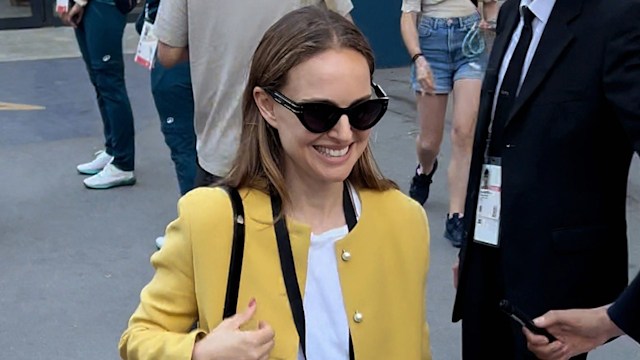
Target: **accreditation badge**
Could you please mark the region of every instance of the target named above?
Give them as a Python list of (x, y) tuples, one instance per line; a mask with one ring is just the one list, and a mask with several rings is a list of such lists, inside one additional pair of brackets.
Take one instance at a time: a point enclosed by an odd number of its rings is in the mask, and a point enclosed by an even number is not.
[(499, 243), (500, 218), (501, 202), (501, 165), (488, 163), (483, 165), (477, 206), (474, 236), (474, 241), (483, 244), (498, 247)]
[(158, 40), (154, 33), (154, 26), (150, 21), (145, 21), (143, 26), (134, 61), (144, 67), (148, 69), (152, 68), (156, 53), (158, 45)]
[(69, 10), (69, 0), (56, 0), (56, 5), (55, 9), (56, 13), (60, 15), (68, 12)]

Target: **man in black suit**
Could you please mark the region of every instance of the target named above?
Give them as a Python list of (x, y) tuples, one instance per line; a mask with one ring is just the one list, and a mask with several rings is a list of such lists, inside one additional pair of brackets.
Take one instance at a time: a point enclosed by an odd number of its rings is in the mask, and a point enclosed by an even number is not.
[(529, 349), (541, 359), (564, 359), (571, 356), (589, 351), (601, 345), (611, 338), (626, 334), (640, 344), (640, 274), (613, 305), (590, 309), (555, 310), (547, 313), (533, 321), (537, 326), (542, 327), (553, 333), (560, 341), (549, 343), (545, 337), (537, 335), (525, 330)]
[[(625, 210), (628, 173), (633, 152), (640, 152), (640, 0), (509, 0), (503, 5), (498, 20), (495, 42), (484, 80), (471, 166), (466, 207), (468, 236), (460, 253), (459, 282), (453, 314), (453, 321), (462, 320), (463, 359), (533, 359), (520, 326), (499, 311), (498, 302), (504, 298), (531, 316), (538, 316), (552, 309), (593, 308), (612, 303), (627, 286), (628, 267)], [(481, 179), (486, 169), (492, 173), (490, 189), (480, 189)], [(496, 217), (482, 209), (498, 209)]]

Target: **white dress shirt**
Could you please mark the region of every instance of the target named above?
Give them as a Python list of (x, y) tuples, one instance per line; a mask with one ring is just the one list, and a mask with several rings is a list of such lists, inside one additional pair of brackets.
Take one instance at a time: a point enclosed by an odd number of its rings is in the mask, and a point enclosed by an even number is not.
[[(556, 1), (554, 0), (521, 0), (519, 8), (526, 5), (535, 16), (532, 23), (533, 35), (526, 55), (518, 88), (519, 93), (543, 33)], [(492, 118), (495, 112), (499, 91), (502, 85), (503, 80), (520, 37), (524, 24), (522, 14), (520, 14), (520, 21), (513, 33), (508, 47), (503, 59), (499, 72), (499, 76), (494, 98)]]

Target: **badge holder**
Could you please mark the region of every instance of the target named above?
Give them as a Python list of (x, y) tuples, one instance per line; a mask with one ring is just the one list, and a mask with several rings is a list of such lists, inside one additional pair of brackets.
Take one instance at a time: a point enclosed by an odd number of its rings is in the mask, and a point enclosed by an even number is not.
[(145, 19), (135, 56), (134, 61), (140, 65), (150, 70), (153, 66), (154, 61), (158, 45), (158, 40), (154, 32), (154, 24), (150, 20), (148, 16), (148, 8), (145, 6)]
[(500, 219), (501, 203), (501, 179), (502, 181), (500, 158), (488, 157), (482, 167), (482, 174), (477, 204), (474, 237), (474, 241), (476, 242), (495, 247), (499, 246)]
[(55, 10), (57, 14), (61, 15), (68, 12), (69, 10), (69, 0), (56, 0), (56, 5)]

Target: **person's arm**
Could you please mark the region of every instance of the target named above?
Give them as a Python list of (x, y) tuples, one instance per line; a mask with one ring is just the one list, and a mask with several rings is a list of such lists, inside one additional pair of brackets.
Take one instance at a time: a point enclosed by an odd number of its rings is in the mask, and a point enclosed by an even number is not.
[[(590, 351), (603, 344), (612, 338), (626, 334), (633, 338), (636, 342), (640, 343), (640, 274), (638, 274), (632, 283), (616, 301), (613, 305), (590, 309), (580, 309), (551, 311), (533, 321), (536, 325), (547, 329), (560, 340), (556, 346), (564, 347), (564, 351), (559, 354), (567, 357)], [(533, 335), (529, 332), (525, 332), (528, 342), (529, 349), (540, 358), (549, 359), (563, 359), (563, 357), (550, 357), (551, 347), (545, 337)]]
[(491, 29), (495, 29), (496, 25), (499, 8), (499, 3), (495, 0), (484, 0), (482, 6), (482, 17), (483, 21), (487, 24), (487, 28)]
[(401, 16), (401, 34), (406, 48), (408, 52), (410, 57), (412, 57), (417, 54), (421, 53), (417, 28), (417, 22), (418, 12), (403, 12)]
[(70, 10), (66, 13), (62, 14), (61, 19), (66, 25), (71, 25), (75, 30), (79, 25), (83, 18), (85, 8), (88, 3), (88, 0), (75, 0), (74, 4)]
[[(616, 14), (612, 14), (611, 18), (616, 25), (613, 29), (604, 52), (605, 65), (603, 77), (604, 90), (606, 98), (612, 106), (613, 114), (621, 122), (631, 146), (640, 155), (640, 27), (636, 21), (640, 16), (640, 1), (628, 1), (617, 6), (618, 10)], [(639, 274), (633, 282), (613, 305), (608, 309), (608, 314), (614, 322), (636, 341), (640, 342), (640, 285)]]
[(123, 334), (119, 344), (120, 356), (124, 360), (181, 358), (186, 360), (191, 357), (196, 340), (204, 336), (205, 332), (201, 330), (188, 331), (197, 319), (198, 313), (194, 280), (190, 220), (187, 196), (179, 201), (178, 211), (179, 217), (167, 227), (164, 247), (150, 258), (156, 274), (142, 290), (138, 307), (130, 319), (126, 330)]
[(546, 336), (536, 335), (523, 328), (528, 343), (528, 347), (538, 358), (551, 360), (562, 359), (567, 359), (573, 356), (587, 352), (601, 345), (610, 339), (624, 334), (610, 319), (607, 312), (608, 305), (602, 307), (590, 309), (578, 309), (550, 311), (534, 320), (535, 325), (546, 329), (559, 340), (550, 344)]
[[(167, 227), (165, 243), (160, 251), (156, 252), (150, 260), (156, 272), (151, 281), (141, 292), (139, 304), (119, 342), (120, 357), (125, 360), (160, 359), (228, 359), (267, 358), (274, 345), (274, 332), (270, 325), (263, 321), (259, 321), (257, 329), (244, 331), (239, 328), (252, 318), (259, 304), (253, 299), (244, 311), (224, 320), (208, 333), (203, 329), (191, 329), (198, 317), (198, 305), (196, 297), (193, 232), (195, 227), (190, 224), (203, 210), (202, 204), (206, 202), (215, 203), (220, 213), (212, 212), (211, 217), (222, 234), (229, 234), (229, 244), (232, 236), (232, 210), (219, 205), (226, 203), (226, 191), (217, 189), (215, 194), (193, 191), (179, 200), (178, 207), (178, 218)], [(222, 230), (225, 226), (222, 219), (226, 220), (229, 230)], [(212, 189), (202, 189), (208, 192)]]
[(421, 10), (421, 2), (418, 0), (403, 0), (401, 20), (400, 19), (401, 34), (406, 48), (415, 66), (416, 77), (422, 89), (422, 95), (427, 94), (432, 92), (434, 88), (433, 76), (428, 62), (425, 56), (421, 55), (421, 50), (417, 25), (418, 15)]
[(154, 25), (154, 31), (159, 40), (158, 47), (158, 59), (162, 65), (168, 68), (173, 66), (181, 62), (188, 60), (188, 25), (187, 0), (173, 0), (169, 1), (161, 1)]
[(608, 310), (607, 313), (611, 320), (623, 331), (637, 342), (640, 343), (640, 272), (631, 284)]
[(640, 17), (640, 1), (626, 1), (621, 5), (617, 5), (617, 11), (609, 17), (615, 25), (611, 30), (611, 34), (605, 43), (603, 81), (605, 96), (611, 106), (612, 112), (611, 120), (618, 119), (624, 128), (628, 138), (619, 140), (629, 140), (633, 149), (640, 155), (640, 27), (637, 22)]
[(190, 60), (189, 59), (188, 47), (173, 47), (159, 40), (158, 45), (158, 59), (164, 67), (169, 68), (174, 66), (182, 62)]
[(400, 25), (402, 38), (410, 57), (412, 57), (417, 54), (421, 53), (421, 51), (417, 26), (418, 15), (421, 11), (421, 6), (420, 1), (403, 0), (402, 13), (400, 21)]

